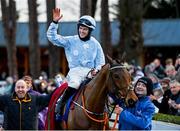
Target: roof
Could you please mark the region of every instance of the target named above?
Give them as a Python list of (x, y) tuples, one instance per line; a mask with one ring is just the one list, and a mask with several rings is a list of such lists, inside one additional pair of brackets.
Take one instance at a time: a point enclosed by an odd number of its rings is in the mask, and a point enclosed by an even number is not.
[[(179, 37), (180, 31), (180, 19), (169, 19), (163, 20), (165, 19), (161, 20), (144, 20), (142, 27), (143, 31), (144, 43), (145, 46), (180, 46), (180, 41)], [(29, 44), (29, 28), (28, 23), (17, 23), (17, 28), (16, 33), (17, 31), (16, 44), (18, 46), (28, 46)], [(65, 36), (68, 35), (73, 35), (77, 34), (77, 29), (76, 22), (61, 22), (59, 26), (59, 33), (60, 33)], [(41, 46), (46, 46), (47, 44), (47, 36), (46, 38), (47, 24), (45, 23), (39, 23), (39, 42)], [(111, 22), (112, 41), (113, 45), (117, 44), (119, 40), (119, 25), (118, 21)], [(93, 36), (99, 41), (100, 41), (100, 22), (97, 22), (97, 27), (92, 33)], [(4, 34), (2, 26), (2, 22), (0, 22), (0, 46), (5, 46), (5, 41)]]
[(147, 46), (180, 46), (180, 41), (179, 37), (180, 33), (180, 19), (171, 19), (169, 20), (148, 20), (144, 21), (143, 27), (144, 45)]

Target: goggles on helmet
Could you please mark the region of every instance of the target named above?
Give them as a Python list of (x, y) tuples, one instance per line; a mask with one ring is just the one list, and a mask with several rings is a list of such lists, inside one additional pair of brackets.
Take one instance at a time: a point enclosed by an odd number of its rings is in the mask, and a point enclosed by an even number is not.
[(85, 19), (80, 19), (79, 22), (79, 24), (83, 24), (89, 26), (93, 26), (94, 27), (94, 25), (92, 25), (92, 24), (89, 20)]

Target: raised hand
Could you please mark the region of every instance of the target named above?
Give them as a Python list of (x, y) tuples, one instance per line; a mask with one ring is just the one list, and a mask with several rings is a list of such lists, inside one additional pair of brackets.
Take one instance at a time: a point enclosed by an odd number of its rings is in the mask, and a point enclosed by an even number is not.
[(53, 21), (58, 22), (63, 16), (61, 13), (60, 8), (56, 8), (54, 9), (53, 10)]

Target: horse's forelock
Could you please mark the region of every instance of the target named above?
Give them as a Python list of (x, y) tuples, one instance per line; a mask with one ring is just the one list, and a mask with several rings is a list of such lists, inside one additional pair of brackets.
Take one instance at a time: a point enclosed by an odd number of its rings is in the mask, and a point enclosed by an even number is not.
[[(112, 74), (113, 72), (117, 74), (118, 73), (120, 79), (119, 80), (121, 81), (118, 82), (117, 80), (117, 85), (120, 85), (118, 86), (119, 90), (124, 90), (124, 91), (128, 89), (128, 85), (129, 86), (131, 82), (131, 78), (130, 74), (127, 69), (123, 63), (119, 64), (117, 63), (110, 66), (112, 67), (110, 68), (115, 67), (117, 67), (117, 68), (114, 68), (116, 69), (112, 70)], [(118, 65), (120, 67), (118, 68)]]

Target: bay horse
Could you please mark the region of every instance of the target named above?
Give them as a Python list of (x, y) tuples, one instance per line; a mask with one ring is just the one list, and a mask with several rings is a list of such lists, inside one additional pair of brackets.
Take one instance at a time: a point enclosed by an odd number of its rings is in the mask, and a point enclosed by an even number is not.
[(100, 130), (104, 128), (109, 129), (108, 122), (108, 118), (106, 113), (104, 113), (105, 111), (105, 105), (107, 101), (108, 94), (110, 93), (116, 95), (116, 97), (120, 98), (124, 98), (126, 99), (126, 103), (128, 106), (128, 100), (138, 101), (137, 100), (137, 98), (132, 89), (129, 89), (131, 82), (131, 77), (127, 69), (119, 62), (108, 57), (108, 58), (110, 62), (103, 66), (99, 73), (82, 89), (78, 98), (74, 103), (75, 103), (74, 109), (69, 111), (68, 119), (66, 125), (66, 127), (61, 121), (61, 125), (60, 123), (62, 129), (73, 130)]

